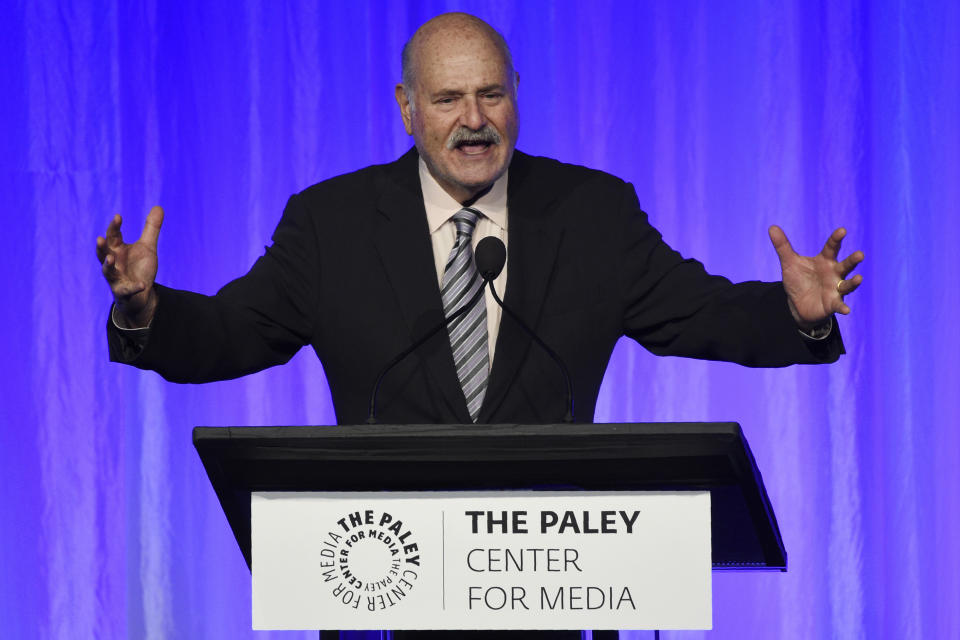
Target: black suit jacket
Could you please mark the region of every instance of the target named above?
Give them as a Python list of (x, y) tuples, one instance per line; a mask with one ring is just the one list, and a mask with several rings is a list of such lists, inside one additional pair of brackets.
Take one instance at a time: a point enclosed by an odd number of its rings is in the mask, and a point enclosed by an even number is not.
[[(241, 376), (288, 360), (303, 344), (311, 344), (322, 361), (340, 424), (364, 422), (371, 388), (382, 365), (442, 319), (440, 295), (419, 180), (417, 152), (413, 149), (394, 163), (374, 166), (317, 184), (291, 197), (267, 251), (246, 274), (210, 297), (158, 286), (160, 301), (145, 348), (130, 363), (176, 382), (204, 382)], [(509, 244), (506, 301), (564, 359), (573, 377), (577, 421), (591, 421), (603, 374), (616, 341), (626, 334), (654, 353), (731, 361), (750, 367), (834, 361), (843, 351), (838, 331), (819, 343), (802, 338), (792, 320), (781, 283), (731, 283), (671, 250), (648, 222), (630, 185), (602, 172), (515, 152), (509, 170), (508, 203)], [(493, 423), (559, 423), (564, 413), (563, 380), (555, 365), (505, 313), (502, 320), (487, 391), (478, 421)], [(443, 330), (387, 375), (377, 408), (382, 423), (469, 423), (470, 419), (456, 374), (448, 337)], [(110, 329), (111, 358), (126, 360), (119, 335)]]

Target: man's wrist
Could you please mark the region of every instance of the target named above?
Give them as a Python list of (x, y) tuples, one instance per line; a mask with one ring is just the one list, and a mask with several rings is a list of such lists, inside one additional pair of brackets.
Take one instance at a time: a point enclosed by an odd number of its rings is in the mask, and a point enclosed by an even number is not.
[(788, 295), (787, 300), (790, 313), (800, 332), (806, 335), (813, 333), (818, 333), (824, 328), (829, 329), (832, 325), (832, 315), (818, 322), (807, 322), (802, 320), (791, 298)]
[(111, 319), (116, 329), (127, 331), (149, 329), (157, 307), (157, 296), (155, 292), (151, 291), (147, 302), (138, 314), (132, 315), (125, 312), (119, 303), (114, 302), (111, 311)]

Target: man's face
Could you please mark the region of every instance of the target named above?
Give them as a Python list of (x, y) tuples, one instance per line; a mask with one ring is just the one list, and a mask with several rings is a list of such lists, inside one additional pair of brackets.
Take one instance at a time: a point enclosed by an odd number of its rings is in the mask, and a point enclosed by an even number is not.
[(414, 57), (415, 73), (414, 91), (411, 105), (401, 87), (397, 86), (397, 98), (408, 134), (412, 134), (419, 152), (439, 184), (459, 202), (466, 201), (496, 181), (509, 165), (517, 138), (516, 86), (499, 49), (487, 38), (478, 34), (436, 34), (421, 45)]

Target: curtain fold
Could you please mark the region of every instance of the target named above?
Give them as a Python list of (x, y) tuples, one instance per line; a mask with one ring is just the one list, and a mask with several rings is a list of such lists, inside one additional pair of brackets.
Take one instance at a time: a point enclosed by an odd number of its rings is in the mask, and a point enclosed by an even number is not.
[(952, 1), (608, 2), (283, 2), (125, 3), (107, 0), (9, 2), (0, 15), (0, 80), (8, 92), (0, 103), (0, 180), (7, 245), (0, 253), (5, 280), (3, 399), (0, 403), (0, 456), (5, 517), (0, 520), (0, 633), (9, 638), (308, 638), (316, 634), (251, 632), (249, 575), (189, 439), (194, 425), (330, 424), (335, 418), (321, 365), (306, 349), (288, 364), (241, 380), (198, 386), (168, 384), (155, 375), (108, 363), (104, 331), (110, 295), (94, 257), (94, 240), (115, 212), (123, 213), (126, 236), (136, 237), (151, 205), (165, 206), (158, 282), (209, 294), (246, 271), (263, 249), (289, 195), (328, 177), (395, 158), (409, 147), (393, 97), (402, 44), (421, 22), (447, 9), (473, 12), (505, 32), (520, 73), (520, 150), (606, 170), (634, 183), (642, 205), (672, 246), (732, 279), (779, 279), (779, 266), (765, 229), (779, 223), (801, 253), (817, 252), (834, 226), (849, 229), (845, 250), (865, 250), (864, 285), (850, 300), (853, 315), (839, 319), (848, 353), (837, 365), (766, 370), (653, 356), (626, 339), (617, 346), (600, 393), (597, 421), (735, 420), (742, 424), (765, 478), (789, 554), (789, 572), (715, 575), (713, 632), (666, 632), (664, 638), (960, 637), (960, 551), (953, 542), (960, 529), (960, 395), (958, 315), (960, 308), (960, 6)]

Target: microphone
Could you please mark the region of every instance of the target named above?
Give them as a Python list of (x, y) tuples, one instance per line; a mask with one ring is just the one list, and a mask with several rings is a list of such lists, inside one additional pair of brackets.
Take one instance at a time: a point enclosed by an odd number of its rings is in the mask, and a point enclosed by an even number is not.
[(572, 423), (574, 419), (574, 407), (571, 378), (566, 367), (560, 357), (535, 334), (510, 308), (506, 306), (497, 294), (493, 282), (500, 274), (505, 264), (506, 258), (506, 249), (504, 244), (499, 238), (488, 236), (479, 241), (474, 251), (475, 259), (478, 271), (490, 289), (495, 300), (507, 314), (521, 326), (533, 340), (545, 350), (559, 367), (565, 380), (566, 386), (566, 401), (567, 411), (563, 422)]
[(504, 243), (496, 237), (488, 236), (479, 241), (474, 252), (475, 262), (479, 273), (485, 282), (491, 282), (499, 276), (505, 264), (506, 258), (506, 249)]

